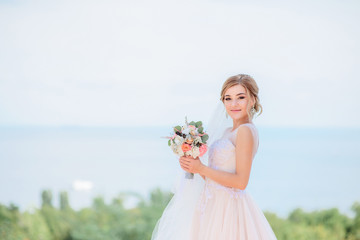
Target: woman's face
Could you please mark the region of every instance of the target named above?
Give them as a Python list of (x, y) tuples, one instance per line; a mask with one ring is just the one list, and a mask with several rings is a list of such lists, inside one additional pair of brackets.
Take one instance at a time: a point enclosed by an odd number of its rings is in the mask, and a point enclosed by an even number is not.
[(248, 104), (252, 103), (251, 102), (248, 98), (246, 94), (246, 90), (242, 85), (238, 84), (234, 86), (233, 86), (226, 91), (224, 97), (224, 105), (226, 109), (228, 115), (234, 120), (246, 120), (248, 119), (247, 108)]

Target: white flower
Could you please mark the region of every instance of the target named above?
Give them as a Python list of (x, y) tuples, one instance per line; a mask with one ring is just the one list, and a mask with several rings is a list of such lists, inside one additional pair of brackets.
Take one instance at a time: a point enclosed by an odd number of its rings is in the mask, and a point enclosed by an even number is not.
[(177, 155), (182, 156), (184, 155), (184, 152), (182, 150), (181, 145), (178, 145), (176, 151)]
[(185, 125), (185, 126), (182, 127), (182, 131), (181, 132), (187, 135), (189, 134), (192, 129)]
[(190, 133), (191, 129), (190, 129), (186, 127), (187, 128), (183, 128), (185, 129), (181, 132), (184, 134), (188, 135)]
[(184, 141), (184, 139), (178, 135), (176, 135), (174, 140), (176, 145), (181, 145)]
[(194, 147), (191, 149), (192, 155), (195, 159), (196, 158), (200, 155), (199, 147)]
[(184, 151), (183, 153), (181, 146), (182, 144), (179, 145), (172, 143), (170, 147), (171, 147), (172, 151), (179, 156), (183, 156), (184, 155)]
[(201, 137), (200, 136), (196, 136), (194, 140), (194, 142), (197, 142), (202, 143)]
[(174, 153), (176, 152), (176, 144), (174, 144), (171, 140), (171, 145), (170, 146)]

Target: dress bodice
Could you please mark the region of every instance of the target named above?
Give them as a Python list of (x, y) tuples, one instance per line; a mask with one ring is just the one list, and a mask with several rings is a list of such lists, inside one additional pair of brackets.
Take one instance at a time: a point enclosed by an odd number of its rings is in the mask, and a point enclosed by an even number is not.
[[(236, 156), (235, 152), (236, 140), (236, 135), (238, 128), (242, 125), (247, 125), (252, 131), (255, 143), (254, 146), (252, 160), (256, 154), (258, 147), (259, 143), (258, 132), (254, 124), (250, 123), (246, 123), (239, 126), (234, 130), (231, 130), (231, 127), (225, 130), (222, 137), (216, 140), (210, 145), (209, 150), (208, 166), (213, 169), (220, 170), (232, 173), (236, 173)], [(204, 194), (200, 201), (199, 205), (201, 212), (202, 217), (207, 204), (208, 200), (212, 198), (217, 191), (224, 191), (232, 198), (236, 199), (243, 198), (247, 191), (231, 187), (224, 186), (213, 180), (207, 177), (206, 176), (205, 181)]]
[(236, 138), (236, 134), (238, 129), (241, 125), (245, 125), (249, 126), (253, 134), (254, 139), (255, 143), (254, 147), (253, 156), (254, 157), (257, 151), (259, 143), (257, 129), (253, 123), (246, 123), (242, 124), (232, 131), (231, 128), (226, 129), (222, 137), (214, 141), (209, 148), (209, 167), (225, 171), (232, 173), (235, 173), (236, 169), (235, 148)]

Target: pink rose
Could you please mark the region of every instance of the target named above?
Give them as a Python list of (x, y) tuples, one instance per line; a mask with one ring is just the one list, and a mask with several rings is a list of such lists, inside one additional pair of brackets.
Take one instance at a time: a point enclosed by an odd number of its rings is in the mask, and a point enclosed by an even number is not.
[(192, 146), (191, 148), (191, 145), (184, 143), (183, 143), (181, 147), (183, 152), (187, 152), (187, 151), (191, 150)]
[(199, 154), (200, 157), (204, 155), (206, 153), (207, 149), (207, 145), (206, 144), (202, 144), (199, 148), (200, 156)]
[(192, 125), (189, 125), (189, 129), (190, 128), (194, 130), (196, 129), (196, 127)]

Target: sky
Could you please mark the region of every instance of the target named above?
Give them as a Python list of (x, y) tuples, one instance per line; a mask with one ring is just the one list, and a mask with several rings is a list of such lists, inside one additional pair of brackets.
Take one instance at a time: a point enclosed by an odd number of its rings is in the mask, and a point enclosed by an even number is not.
[(206, 120), (219, 100), (222, 84), (229, 77), (242, 72), (253, 76), (259, 87), (259, 99), (265, 111), (253, 121), (263, 126), (326, 127), (360, 127), (359, 69), (360, 65), (360, 30), (358, 26), (360, 5), (358, 1), (246, 1), (222, 0), (176, 1), (172, 0), (138, 1), (80, 1), (0, 1), (0, 126), (36, 125), (47, 126), (150, 126), (171, 125), (183, 121), (185, 114), (189, 119)]

